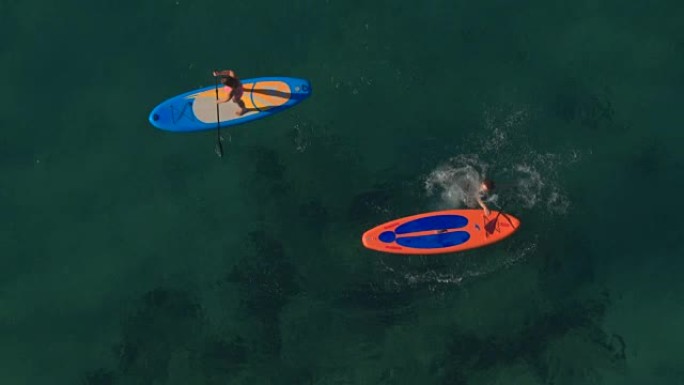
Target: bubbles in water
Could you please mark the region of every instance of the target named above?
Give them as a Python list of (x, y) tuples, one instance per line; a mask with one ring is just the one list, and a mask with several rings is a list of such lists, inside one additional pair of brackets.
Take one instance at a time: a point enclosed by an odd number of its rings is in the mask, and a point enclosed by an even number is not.
[(421, 273), (413, 273), (407, 272), (403, 274), (403, 278), (407, 284), (411, 286), (428, 285), (428, 288), (433, 292), (436, 288), (436, 284), (445, 285), (457, 285), (461, 283), (465, 277), (447, 273), (431, 270)]
[(296, 151), (300, 153), (304, 152), (311, 142), (311, 138), (313, 134), (313, 126), (310, 122), (306, 121), (302, 121), (294, 124), (294, 142)]
[(581, 151), (574, 149), (565, 154), (539, 152), (529, 146), (520, 129), (529, 119), (529, 111), (523, 108), (514, 108), (508, 113), (502, 108), (484, 110), (484, 136), (481, 130), (474, 139), (467, 140), (469, 149), (475, 149), (477, 154), (458, 155), (437, 166), (425, 179), (425, 188), (428, 195), (441, 198), (436, 204), (438, 208), (478, 208), (476, 198), (480, 184), (485, 177), (493, 178), (497, 186), (497, 194), (490, 197), (486, 202), (493, 203), (497, 208), (499, 201), (508, 209), (527, 210), (543, 208), (550, 215), (562, 215), (566, 213), (571, 203), (561, 186), (558, 173), (561, 168), (579, 162), (586, 154)]
[[(425, 180), (425, 188), (429, 195), (436, 194), (440, 195), (442, 202), (441, 206), (455, 208), (467, 207), (472, 208), (477, 206), (477, 196), (479, 192), (479, 187), (484, 179), (488, 165), (479, 159), (477, 155), (459, 155), (446, 162), (430, 173)], [(491, 197), (490, 202), (495, 197)]]
[(499, 151), (504, 145), (506, 141), (507, 136), (505, 132), (497, 127), (492, 130), (492, 135), (484, 141), (482, 147), (484, 152), (491, 152), (495, 153)]
[(527, 110), (523, 108), (507, 114), (501, 119), (497, 115), (503, 113), (499, 110), (486, 109), (484, 113), (484, 125), (485, 131), (489, 133), (485, 138), (480, 140), (481, 153), (486, 154), (490, 153), (496, 155), (508, 144), (508, 139), (510, 135), (509, 131), (513, 131), (517, 127), (522, 125), (529, 117)]
[(440, 257), (432, 256), (410, 262), (406, 260), (393, 258), (381, 259), (377, 261), (379, 269), (385, 276), (384, 283), (394, 287), (396, 291), (402, 291), (408, 289), (424, 289), (434, 293), (442, 293), (475, 279), (512, 267), (534, 253), (537, 247), (537, 239), (519, 240), (511, 239), (512, 245), (503, 252), (498, 252), (488, 258), (482, 258), (474, 252), (470, 252), (457, 259), (450, 258), (447, 264), (437, 263), (438, 267), (434, 266), (432, 259)]
[(541, 197), (541, 192), (544, 185), (541, 175), (537, 170), (530, 166), (525, 164), (514, 165), (514, 169), (517, 174), (515, 178), (516, 198), (518, 198), (524, 208), (531, 208), (535, 206)]
[(373, 79), (369, 78), (370, 77), (364, 75), (360, 75), (358, 79), (351, 78), (337, 79), (333, 76), (330, 77), (330, 81), (334, 85), (336, 89), (343, 89), (353, 95), (357, 95), (361, 94), (364, 89), (368, 86), (373, 85)]
[[(591, 151), (570, 150), (566, 153), (554, 153), (532, 149), (523, 135), (523, 129), (530, 116), (527, 109), (515, 108), (508, 113), (502, 109), (484, 111), (484, 133), (480, 130), (476, 136), (465, 140), (466, 146), (472, 153), (456, 155), (442, 162), (424, 178), (424, 187), (428, 196), (434, 197), (437, 209), (477, 207), (476, 197), (482, 180), (486, 177), (492, 178), (497, 185), (497, 194), (486, 201), (498, 208), (500, 200), (504, 210), (519, 214), (524, 211), (541, 211), (548, 215), (565, 215), (572, 203), (563, 190), (561, 179), (563, 168), (583, 160)], [(393, 258), (381, 259), (379, 267), (398, 291), (410, 289), (425, 289), (433, 293), (445, 292), (470, 281), (512, 267), (536, 252), (538, 243), (538, 235), (528, 233), (523, 236), (513, 237), (498, 249), (480, 249), (457, 255), (456, 258), (445, 257), (444, 262), (431, 262), (435, 256), (406, 260)], [(481, 253), (486, 253), (489, 257), (481, 259)]]
[(554, 187), (550, 194), (546, 204), (548, 211), (561, 215), (566, 213), (570, 204), (569, 199), (563, 194), (555, 187)]

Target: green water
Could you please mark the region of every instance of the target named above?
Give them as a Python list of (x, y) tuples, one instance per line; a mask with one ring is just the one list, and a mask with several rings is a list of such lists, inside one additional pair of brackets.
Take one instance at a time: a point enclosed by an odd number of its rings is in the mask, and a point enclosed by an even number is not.
[[(0, 0), (0, 251), (0, 384), (684, 384), (682, 249), (682, 91), (684, 87), (684, 6), (678, 1), (484, 1), (370, 2), (331, 0), (282, 2), (155, 1), (31, 2)], [(402, 257), (371, 252), (360, 245), (360, 233), (385, 220), (454, 205), (452, 172), (469, 164), (500, 182), (499, 203), (523, 222), (521, 230), (503, 243), (465, 253), (430, 257)], [(300, 106), (274, 117), (224, 131), (226, 157), (216, 159), (213, 132), (179, 135), (157, 131), (146, 122), (149, 111), (167, 97), (213, 83), (210, 70), (233, 67), (242, 78), (278, 75), (308, 78), (315, 94)]]

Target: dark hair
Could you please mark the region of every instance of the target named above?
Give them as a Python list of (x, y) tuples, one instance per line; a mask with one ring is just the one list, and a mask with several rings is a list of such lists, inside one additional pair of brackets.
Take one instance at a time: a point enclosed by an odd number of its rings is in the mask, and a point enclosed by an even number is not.
[(489, 191), (494, 190), (495, 186), (494, 182), (491, 179), (485, 178), (482, 183)]
[(237, 82), (235, 78), (228, 76), (221, 78), (221, 83), (232, 88), (236, 86), (237, 84)]

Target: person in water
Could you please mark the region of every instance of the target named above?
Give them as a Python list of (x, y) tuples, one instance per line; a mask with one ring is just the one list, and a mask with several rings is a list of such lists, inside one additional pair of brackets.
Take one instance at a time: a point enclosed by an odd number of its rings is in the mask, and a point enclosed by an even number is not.
[(242, 84), (239, 79), (235, 74), (233, 70), (225, 70), (221, 71), (214, 71), (213, 73), (214, 77), (221, 76), (221, 82), (226, 90), (227, 94), (227, 99), (220, 99), (216, 101), (217, 104), (232, 101), (237, 104), (240, 108), (235, 114), (239, 116), (243, 115), (247, 110), (244, 103), (241, 99), (244, 91)]
[(495, 188), (494, 182), (492, 180), (485, 178), (482, 182), (479, 188), (478, 193), (476, 197), (477, 202), (484, 211), (486, 217), (490, 215), (490, 211), (484, 202), (489, 196)]

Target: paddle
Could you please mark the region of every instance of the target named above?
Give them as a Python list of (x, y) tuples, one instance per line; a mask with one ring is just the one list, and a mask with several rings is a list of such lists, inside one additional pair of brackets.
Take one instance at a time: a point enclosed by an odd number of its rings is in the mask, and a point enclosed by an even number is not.
[(499, 211), (496, 217), (492, 220), (486, 223), (484, 227), (485, 227), (486, 232), (489, 234), (493, 233), (495, 230), (497, 221), (499, 216), (501, 215), (502, 211)]
[[(216, 98), (217, 104), (216, 102), (217, 125), (217, 142), (215, 150), (216, 153), (219, 158), (223, 158), (223, 147), (221, 142), (220, 129), (220, 120), (219, 105), (218, 100), (219, 102), (218, 85), (218, 76), (215, 76), (215, 88)], [(212, 72), (216, 74), (216, 71)]]
[(514, 224), (513, 223), (510, 219), (504, 212), (503, 208), (507, 206), (503, 205), (500, 205), (502, 206), (497, 205), (499, 209), (497, 216), (492, 220), (485, 224), (485, 229), (487, 233), (493, 233), (495, 229), (497, 221), (499, 216), (503, 214), (504, 218), (515, 228)]

